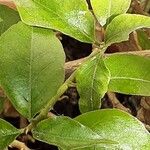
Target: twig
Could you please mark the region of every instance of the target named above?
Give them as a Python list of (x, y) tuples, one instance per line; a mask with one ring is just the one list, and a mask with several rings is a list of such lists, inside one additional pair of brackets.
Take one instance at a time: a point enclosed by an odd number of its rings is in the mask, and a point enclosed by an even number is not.
[(116, 93), (108, 92), (107, 93), (108, 97), (111, 102), (113, 106), (113, 108), (117, 108), (126, 112), (131, 113), (130, 109), (129, 109), (122, 105), (118, 99), (117, 98), (115, 94)]
[(150, 125), (144, 124), (146, 129), (150, 132)]
[[(33, 119), (29, 125), (24, 129), (24, 131), (26, 134), (30, 131), (36, 126), (39, 121), (40, 123), (40, 121), (45, 119), (48, 118), (48, 114), (49, 110), (53, 108), (54, 105), (58, 100), (64, 93), (69, 87), (69, 86), (74, 80), (76, 73), (76, 71), (74, 71), (71, 75), (60, 87), (57, 92), (55, 96), (51, 98), (47, 104), (41, 111), (39, 115)], [(88, 59), (89, 59), (99, 53), (100, 51), (99, 49), (95, 49), (88, 57), (85, 58)], [(55, 116), (51, 116), (51, 118), (53, 117)]]
[(16, 148), (20, 150), (32, 150), (28, 148), (24, 143), (17, 140), (14, 140), (9, 146), (9, 147), (14, 148)]
[[(70, 75), (70, 73), (71, 75), (73, 71), (77, 69), (80, 64), (88, 58), (86, 56), (85, 58), (77, 59), (79, 60), (70, 61), (66, 63), (65, 62), (65, 67), (66, 77), (67, 79)], [(138, 51), (124, 52), (119, 53), (118, 51), (118, 53), (108, 54), (103, 54), (107, 57), (110, 56), (114, 54), (130, 54), (146, 57), (150, 57), (150, 50), (144, 50), (142, 51)]]

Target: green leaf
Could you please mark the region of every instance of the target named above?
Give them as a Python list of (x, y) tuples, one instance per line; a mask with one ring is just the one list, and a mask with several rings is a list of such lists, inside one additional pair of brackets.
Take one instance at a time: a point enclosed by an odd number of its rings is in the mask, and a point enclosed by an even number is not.
[(35, 27), (31, 27), (24, 24), (21, 22), (13, 26), (2, 35), (0, 39), (0, 79), (1, 85), (14, 106), (23, 116), (29, 119), (31, 118), (44, 107), (47, 102), (55, 95), (58, 89), (63, 82), (64, 78), (64, 64), (65, 58), (63, 49), (61, 44), (57, 38), (56, 38), (54, 33), (50, 30)]
[(85, 62), (81, 67), (77, 73), (76, 77), (77, 85), (77, 89), (79, 93), (80, 97), (79, 103), (80, 109), (82, 113), (97, 109), (99, 109), (101, 104), (101, 99), (107, 91), (110, 78), (110, 74), (104, 63), (102, 56), (98, 55)]
[(150, 48), (150, 38), (144, 31), (140, 30), (137, 31), (137, 32), (139, 44), (143, 50), (149, 50)]
[(106, 58), (105, 63), (107, 67), (110, 71), (111, 76), (109, 84), (109, 91), (112, 91), (127, 94), (137, 95), (150, 96), (150, 58), (146, 58), (134, 55), (128, 54), (115, 54)]
[(131, 14), (122, 14), (118, 16), (113, 19), (111, 23), (107, 26), (106, 31), (105, 42), (106, 46), (108, 46), (114, 43), (117, 43), (128, 40), (129, 36), (130, 33), (135, 30), (141, 28), (150, 28), (150, 17), (145, 16), (141, 15)]
[(130, 5), (131, 1), (132, 0), (104, 0), (106, 1), (102, 0), (91, 0), (91, 3), (94, 13), (95, 14), (97, 19), (102, 26), (106, 24), (107, 19), (111, 17), (111, 16), (115, 16), (123, 13), (126, 13)]
[(13, 10), (6, 6), (2, 5), (0, 5), (0, 35), (4, 32), (11, 26), (14, 24), (15, 24), (20, 20), (19, 13), (18, 15), (17, 11)]
[(40, 122), (34, 130), (33, 129), (33, 134), (35, 138), (41, 141), (58, 146), (63, 149), (68, 150), (74, 149), (79, 147), (83, 147), (96, 144), (105, 145), (113, 145), (117, 143), (110, 140), (102, 139), (98, 134), (87, 127), (67, 117), (63, 117), (59, 116), (61, 117), (56, 117), (50, 118)]
[(2, 150), (8, 146), (11, 142), (13, 142), (18, 135), (22, 133), (10, 124), (4, 120), (0, 119), (0, 149)]
[(77, 0), (79, 1), (73, 0), (35, 0), (13, 0), (15, 1), (20, 14), (23, 22), (24, 22), (29, 25), (39, 26), (42, 27), (54, 29), (60, 31), (65, 34), (84, 42), (93, 43), (94, 39), (94, 18), (89, 10), (85, 0)]
[(106, 147), (101, 148), (100, 149), (98, 145), (94, 147), (96, 148), (95, 149), (91, 148), (92, 149), (84, 149), (87, 150), (98, 150), (103, 149), (101, 150), (107, 149), (107, 148), (111, 150), (113, 149), (128, 150), (126, 149), (133, 150), (137, 149), (140, 150), (149, 150), (150, 146), (150, 135), (148, 131), (147, 131), (142, 123), (132, 116), (127, 113), (120, 110), (114, 109), (104, 109), (106, 110), (102, 110), (90, 112), (84, 114), (77, 117), (75, 120), (79, 121), (80, 123), (90, 128), (94, 131), (98, 133), (102, 138), (113, 140), (119, 142), (118, 147), (110, 147), (104, 148)]

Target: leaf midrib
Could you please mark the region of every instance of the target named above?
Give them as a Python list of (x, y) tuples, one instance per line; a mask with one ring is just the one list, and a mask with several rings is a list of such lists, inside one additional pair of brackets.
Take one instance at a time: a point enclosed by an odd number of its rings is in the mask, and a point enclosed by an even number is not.
[(30, 50), (30, 60), (29, 73), (29, 96), (30, 94), (29, 99), (29, 115), (31, 119), (32, 116), (32, 66), (33, 52), (32, 54), (33, 47), (33, 43), (32, 45), (33, 41), (33, 28), (32, 26), (31, 33), (31, 37)]
[[(91, 86), (90, 95), (90, 100), (92, 111), (94, 109), (93, 100), (93, 94), (94, 82), (96, 79), (95, 78), (97, 70), (98, 64), (99, 66), (98, 60), (100, 59), (96, 58), (94, 66), (96, 66), (94, 68), (94, 72), (93, 73)], [(92, 70), (91, 69), (91, 71), (92, 71)]]
[(111, 80), (130, 80), (139, 81), (147, 83), (150, 83), (150, 80), (140, 79), (140, 78), (126, 77), (111, 77)]

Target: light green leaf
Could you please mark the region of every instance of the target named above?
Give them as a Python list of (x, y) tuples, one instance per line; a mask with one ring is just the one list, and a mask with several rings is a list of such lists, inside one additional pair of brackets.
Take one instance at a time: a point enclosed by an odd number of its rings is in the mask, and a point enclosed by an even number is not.
[(146, 58), (134, 55), (128, 54), (115, 54), (106, 58), (105, 63), (107, 67), (110, 71), (111, 76), (109, 84), (109, 90), (112, 91), (127, 94), (137, 95), (150, 96), (150, 58)]
[(148, 36), (144, 31), (140, 30), (137, 31), (137, 32), (139, 44), (143, 50), (149, 50), (150, 48), (150, 37), (148, 37)]
[(19, 14), (18, 15), (17, 11), (13, 10), (6, 6), (2, 5), (0, 5), (0, 35), (4, 32), (12, 25), (17, 23), (20, 19)]
[(111, 16), (115, 16), (123, 13), (126, 13), (130, 5), (131, 1), (132, 0), (91, 0), (91, 3), (94, 13), (95, 14), (97, 19), (102, 26), (106, 24), (107, 19), (111, 17)]
[(29, 25), (37, 26), (54, 29), (60, 31), (65, 34), (75, 38), (81, 41), (91, 43), (94, 41), (94, 18), (89, 10), (85, 0), (77, 0), (79, 1), (73, 0), (35, 0), (14, 0), (16, 4), (22, 19), (22, 21)]
[(148, 131), (147, 131), (142, 123), (132, 116), (125, 112), (115, 109), (104, 109), (106, 110), (102, 110), (90, 112), (84, 114), (77, 117), (75, 120), (79, 121), (80, 123), (88, 127), (99, 134), (102, 138), (113, 140), (118, 142), (118, 148), (117, 146), (113, 147), (99, 147), (98, 145), (93, 148), (86, 148), (83, 150), (103, 150), (107, 149), (110, 150), (114, 149), (119, 150), (149, 150), (150, 146), (150, 135)]
[(13, 142), (18, 135), (22, 133), (10, 124), (4, 120), (0, 119), (0, 149), (2, 150), (8, 146), (11, 142)]
[(35, 129), (33, 131), (33, 136), (37, 139), (44, 142), (58, 146), (63, 149), (68, 150), (75, 149), (81, 147), (83, 147), (96, 144), (105, 145), (113, 145), (117, 143), (111, 140), (103, 139), (95, 132), (94, 132), (89, 128), (67, 117), (55, 117), (53, 118), (47, 119), (39, 123)]
[(150, 17), (145, 16), (141, 15), (131, 14), (122, 14), (118, 16), (113, 19), (111, 23), (107, 26), (106, 31), (105, 42), (106, 46), (108, 46), (114, 43), (117, 43), (128, 40), (129, 36), (130, 33), (135, 30), (141, 28), (150, 28)]
[(110, 78), (110, 74), (104, 63), (102, 56), (98, 55), (92, 58), (83, 64), (77, 73), (76, 77), (77, 85), (77, 89), (79, 93), (80, 97), (79, 103), (80, 109), (82, 113), (97, 109), (99, 109), (101, 104), (101, 99), (107, 91)]
[(2, 35), (0, 39), (0, 79), (1, 85), (15, 107), (22, 115), (29, 119), (42, 109), (45, 105), (56, 93), (58, 89), (63, 82), (64, 78), (64, 64), (65, 58), (63, 49), (61, 44), (57, 38), (56, 38), (54, 33), (50, 30), (35, 27), (31, 27), (21, 23), (21, 22), (13, 26)]

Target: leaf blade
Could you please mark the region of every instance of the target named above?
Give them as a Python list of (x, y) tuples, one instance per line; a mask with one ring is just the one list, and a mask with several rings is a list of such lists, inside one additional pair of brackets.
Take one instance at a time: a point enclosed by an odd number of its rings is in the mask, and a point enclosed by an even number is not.
[(94, 132), (90, 129), (74, 120), (67, 117), (63, 117), (58, 116), (60, 117), (55, 117), (48, 119), (45, 120), (39, 123), (35, 129), (33, 130), (33, 134), (36, 139), (46, 142), (50, 144), (54, 144), (54, 145), (58, 146), (63, 149), (75, 149), (79, 147), (83, 147), (87, 145), (95, 144), (95, 143), (111, 145), (115, 143), (112, 141), (108, 141), (104, 139), (102, 139)]
[(79, 104), (81, 112), (85, 112), (97, 109), (99, 109), (101, 102), (100, 102), (106, 92), (107, 92), (109, 80), (109, 71), (106, 67), (103, 61), (103, 58), (98, 54), (97, 56), (89, 60), (83, 64), (79, 70), (76, 75), (77, 87), (80, 97)]
[(108, 46), (114, 43), (119, 43), (119, 42), (128, 40), (129, 34), (135, 30), (141, 28), (150, 28), (150, 17), (145, 16), (141, 15), (133, 14), (122, 14), (118, 16), (113, 19), (111, 23), (107, 26), (106, 31), (105, 42), (106, 46)]
[(4, 32), (12, 25), (17, 23), (20, 19), (19, 15), (16, 11), (11, 9), (6, 6), (2, 5), (0, 5), (0, 13), (1, 11), (0, 16), (0, 35)]
[(106, 1), (100, 0), (91, 0), (91, 4), (95, 15), (96, 15), (96, 17), (101, 25), (104, 26), (106, 23), (108, 18), (112, 17), (110, 16), (115, 16), (121, 14), (126, 13), (130, 5), (131, 1), (132, 0), (104, 0)]
[(92, 15), (88, 9), (86, 2), (83, 0), (79, 0), (77, 3), (75, 0), (69, 1), (71, 0), (53, 0), (49, 1), (45, 0), (44, 1), (38, 0), (34, 1), (30, 0), (15, 0), (15, 1), (23, 22), (27, 23), (29, 25), (37, 26), (54, 29), (64, 33), (81, 41), (91, 43), (94, 41), (94, 19)]
[[(137, 149), (148, 150), (150, 145), (149, 143), (150, 139), (150, 135), (146, 129), (145, 128), (143, 124), (134, 117), (123, 111), (115, 109), (105, 109), (103, 110), (95, 111), (86, 113), (75, 118), (75, 120), (79, 121), (79, 122), (97, 132), (104, 138), (112, 139), (118, 142), (119, 144), (114, 147), (108, 147), (106, 148), (111, 149), (113, 148), (125, 150), (128, 149)], [(101, 147), (97, 146), (95, 149), (99, 150), (98, 149)], [(105, 149), (105, 147), (102, 148)], [(138, 142), (135, 141), (140, 141)]]
[(14, 106), (22, 115), (29, 119), (30, 119), (45, 106), (48, 101), (55, 95), (59, 86), (63, 83), (64, 77), (64, 64), (65, 58), (63, 49), (58, 39), (57, 39), (52, 31), (45, 29), (33, 27), (28, 26), (20, 22), (13, 26), (6, 32), (1, 36), (0, 41), (1, 56), (0, 57), (0, 65), (2, 69), (0, 71), (0, 79), (1, 85), (4, 90)]
[(14, 139), (20, 134), (21, 134), (21, 132), (10, 124), (4, 120), (2, 119), (0, 119), (0, 138), (1, 140), (0, 145), (0, 149), (4, 149), (5, 148), (12, 142), (13, 142)]
[(106, 65), (110, 71), (111, 77), (108, 89), (111, 91), (127, 94), (137, 95), (150, 96), (150, 72), (149, 68), (150, 64), (150, 59), (134, 55), (128, 54), (115, 54), (105, 59), (107, 60), (105, 60)]

